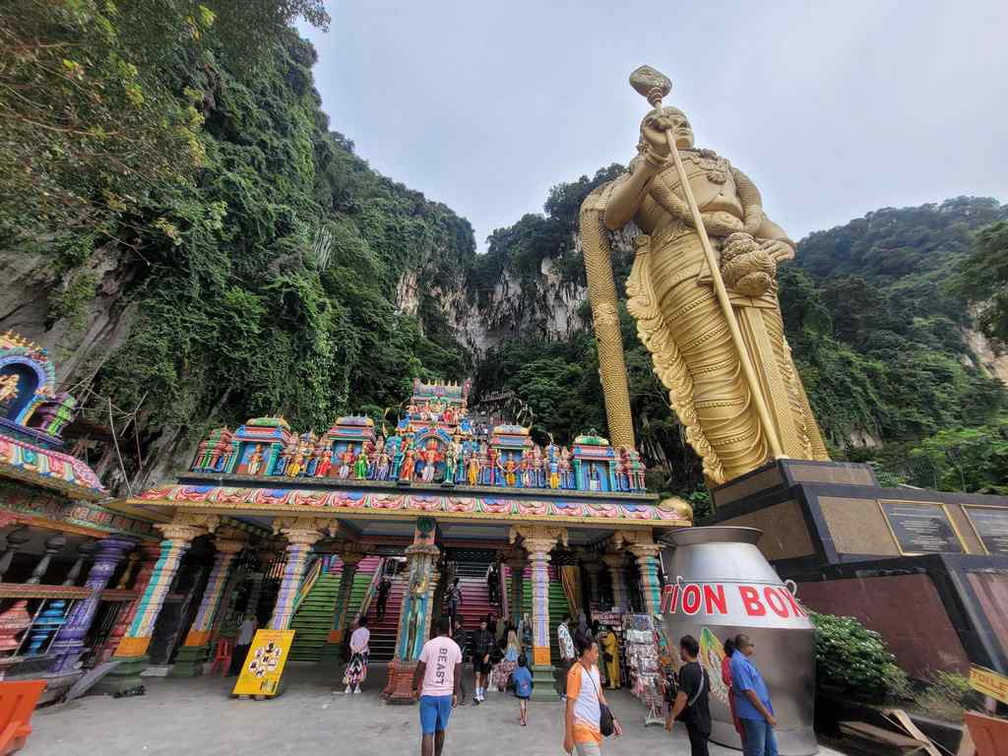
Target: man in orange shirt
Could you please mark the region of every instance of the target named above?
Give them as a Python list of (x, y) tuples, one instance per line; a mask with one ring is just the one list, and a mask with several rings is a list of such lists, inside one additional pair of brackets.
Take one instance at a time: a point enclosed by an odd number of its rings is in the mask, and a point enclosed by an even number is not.
[[(570, 755), (576, 750), (578, 756), (601, 756), (603, 737), (600, 730), (601, 706), (608, 706), (602, 691), (600, 676), (597, 664), (599, 654), (597, 643), (591, 638), (580, 636), (575, 640), (579, 657), (567, 673), (564, 751)], [(614, 719), (614, 734), (618, 736), (622, 733), (618, 722)]]

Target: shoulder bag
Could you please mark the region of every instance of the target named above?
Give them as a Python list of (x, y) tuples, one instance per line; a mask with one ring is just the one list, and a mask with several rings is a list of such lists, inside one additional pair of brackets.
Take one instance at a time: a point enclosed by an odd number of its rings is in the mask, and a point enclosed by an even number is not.
[(599, 727), (601, 734), (605, 737), (611, 736), (615, 731), (614, 718), (608, 705), (602, 702), (597, 684), (587, 667), (586, 668), (582, 662), (581, 666), (584, 669), (596, 690), (596, 694), (600, 709), (600, 716)]

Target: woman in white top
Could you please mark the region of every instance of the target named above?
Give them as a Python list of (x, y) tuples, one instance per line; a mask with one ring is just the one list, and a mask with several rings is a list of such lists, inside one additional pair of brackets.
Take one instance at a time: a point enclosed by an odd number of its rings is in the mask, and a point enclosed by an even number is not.
[(367, 626), (367, 619), (365, 615), (358, 619), (357, 627), (351, 636), (350, 643), (350, 660), (347, 665), (343, 681), (346, 686), (345, 693), (349, 694), (353, 688), (353, 693), (361, 693), (360, 685), (366, 678), (368, 665), (370, 632)]

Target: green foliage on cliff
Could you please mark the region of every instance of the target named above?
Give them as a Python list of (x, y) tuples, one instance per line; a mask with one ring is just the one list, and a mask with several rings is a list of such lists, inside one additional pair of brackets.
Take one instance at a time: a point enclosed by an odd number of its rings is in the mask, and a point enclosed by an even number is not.
[[(124, 344), (99, 364), (94, 388), (125, 410), (141, 406), (141, 434), (149, 438), (168, 426), (198, 432), (211, 425), (239, 423), (250, 415), (282, 413), (296, 428), (326, 429), (338, 414), (364, 406), (382, 408), (402, 402), (414, 377), (464, 376), (470, 359), (430, 301), (434, 284), (447, 286), (476, 259), (471, 226), (447, 208), (372, 171), (343, 136), (330, 130), (312, 79), (315, 51), (287, 25), (298, 15), (320, 25), (328, 21), (317, 0), (189, 3), (182, 0), (122, 4), (40, 0), (26, 4), (18, 20), (5, 14), (3, 42), (20, 50), (12, 68), (0, 67), (0, 86), (28, 83), (31, 102), (2, 97), (0, 146), (19, 153), (3, 155), (2, 189), (19, 190), (34, 201), (25, 206), (2, 202), (0, 254), (12, 254), (33, 243), (45, 248), (64, 285), (51, 296), (51, 317), (68, 317), (86, 307), (96, 284), (83, 274), (92, 255), (111, 244), (125, 249), (130, 284), (125, 294), (138, 313)], [(396, 309), (396, 288), (406, 270), (418, 271), (417, 318)], [(25, 136), (33, 119), (47, 117), (43, 146)], [(14, 170), (20, 157), (28, 161), (27, 177)]]
[(964, 296), (979, 309), (978, 322), (986, 335), (1003, 343), (1008, 342), (1008, 220), (991, 225), (978, 233), (974, 253), (961, 264), (952, 288), (955, 292)]

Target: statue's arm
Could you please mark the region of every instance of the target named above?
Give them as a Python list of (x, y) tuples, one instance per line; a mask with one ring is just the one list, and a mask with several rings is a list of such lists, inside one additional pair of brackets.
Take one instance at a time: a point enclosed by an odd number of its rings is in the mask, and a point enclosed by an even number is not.
[(660, 169), (640, 156), (632, 160), (629, 166), (629, 172), (615, 182), (605, 207), (604, 222), (608, 229), (617, 230), (632, 220), (637, 213), (649, 189), (652, 180)]
[(732, 171), (739, 197), (743, 206), (745, 230), (759, 240), (769, 240), (772, 244), (771, 254), (779, 261), (793, 259), (795, 244), (781, 227), (769, 219), (763, 210), (761, 194), (752, 180), (745, 174), (732, 166)]

